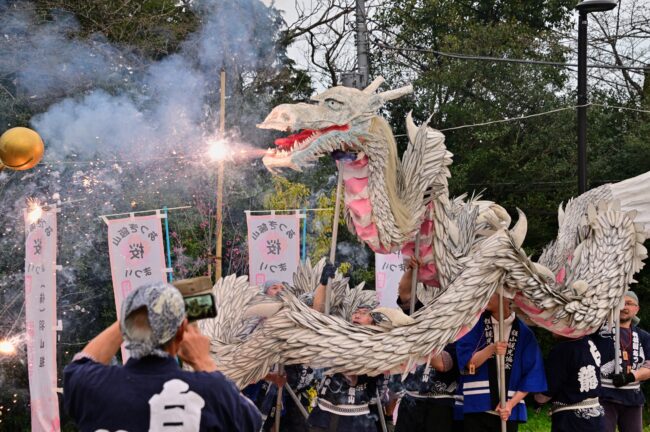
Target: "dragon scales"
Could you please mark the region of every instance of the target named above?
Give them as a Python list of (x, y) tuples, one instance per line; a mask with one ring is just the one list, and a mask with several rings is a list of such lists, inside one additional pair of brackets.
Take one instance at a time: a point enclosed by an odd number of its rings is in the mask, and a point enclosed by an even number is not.
[[(527, 229), (526, 217), (520, 210), (517, 224), (510, 230), (510, 218), (503, 208), (489, 201), (449, 197), (447, 186), (452, 155), (445, 148), (443, 135), (425, 124), (416, 127), (410, 115), (405, 119), (410, 143), (401, 160), (398, 158), (394, 137), (386, 121), (377, 114), (384, 103), (412, 91), (410, 87), (376, 94), (383, 80), (377, 79), (365, 90), (340, 87), (331, 88), (313, 98), (314, 104), (286, 104), (276, 107), (259, 127), (298, 133), (276, 141), (278, 149), (268, 151), (263, 161), (271, 171), (286, 167), (303, 171), (325, 154), (335, 154), (345, 186), (345, 216), (349, 229), (379, 254), (401, 250), (407, 255), (413, 252), (413, 237), (421, 231), (420, 255), (426, 264), (417, 277), (427, 284), (441, 287), (433, 301), (407, 321), (386, 320), (379, 328), (360, 328), (336, 316), (326, 316), (308, 308), (289, 292), (279, 300), (262, 306), (264, 313), (245, 277), (222, 279), (214, 286), (221, 309), (229, 311), (203, 327), (213, 337), (213, 351), (222, 370), (241, 385), (262, 378), (273, 363), (303, 363), (343, 372), (374, 374), (397, 368), (405, 368), (438, 351), (472, 327), (491, 295), (501, 286), (507, 290), (521, 310), (537, 324), (565, 336), (576, 337), (596, 331), (618, 303), (648, 254), (642, 244), (650, 229), (650, 173), (613, 185), (604, 185), (570, 201), (565, 210), (560, 209), (558, 238), (547, 247), (538, 263), (531, 260), (521, 248)], [(251, 315), (265, 316), (252, 330), (240, 331)]]

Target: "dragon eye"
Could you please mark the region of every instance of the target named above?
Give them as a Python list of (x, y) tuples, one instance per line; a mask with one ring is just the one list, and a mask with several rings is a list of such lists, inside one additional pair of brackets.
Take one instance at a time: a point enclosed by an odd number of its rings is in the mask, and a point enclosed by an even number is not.
[(337, 111), (341, 109), (343, 104), (340, 102), (334, 99), (326, 99), (325, 102), (326, 106), (331, 109)]

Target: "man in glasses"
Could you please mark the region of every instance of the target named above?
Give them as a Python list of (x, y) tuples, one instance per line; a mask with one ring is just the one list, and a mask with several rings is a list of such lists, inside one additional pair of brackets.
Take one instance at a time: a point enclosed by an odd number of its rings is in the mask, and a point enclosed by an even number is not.
[(627, 291), (624, 298), (624, 304), (620, 312), (620, 354), (618, 360), (620, 367), (620, 373), (615, 373), (615, 341), (613, 331), (605, 327), (592, 337), (602, 357), (601, 362), (602, 389), (600, 399), (605, 411), (605, 432), (615, 432), (617, 425), (620, 432), (642, 432), (642, 410), (645, 399), (640, 387), (640, 383), (650, 378), (650, 334), (636, 326), (638, 322), (639, 300), (635, 292)]

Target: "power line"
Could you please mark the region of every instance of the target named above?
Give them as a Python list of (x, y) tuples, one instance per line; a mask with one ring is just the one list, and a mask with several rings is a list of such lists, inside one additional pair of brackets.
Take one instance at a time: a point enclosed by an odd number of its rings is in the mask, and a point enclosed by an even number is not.
[[(495, 120), (472, 124), (453, 127), (438, 130), (442, 132), (489, 125), (494, 124), (505, 123), (514, 121), (518, 121), (530, 118), (538, 117), (563, 111), (574, 110), (580, 107), (587, 107), (591, 106), (609, 109), (615, 109), (624, 110), (642, 113), (650, 113), (650, 110), (648, 110), (603, 104), (599, 103), (590, 103), (583, 105), (577, 105), (550, 110), (548, 111), (515, 117)], [(405, 134), (398, 135), (394, 137), (403, 137), (408, 136)]]
[[(462, 60), (473, 60), (499, 62), (523, 64), (543, 65), (569, 68), (579, 66), (573, 63), (555, 62), (538, 60), (516, 59), (486, 56), (478, 56), (455, 53), (449, 53), (436, 50), (417, 48), (411, 48), (395, 47), (380, 41), (376, 40), (377, 45), (381, 48), (394, 51), (428, 53), (450, 58)], [(637, 73), (643, 73), (646, 69), (650, 68), (648, 65), (638, 66), (600, 65), (596, 65), (592, 64), (587, 66), (590, 68), (622, 70), (641, 71)]]
[[(442, 132), (482, 126), (507, 122), (516, 121), (524, 119), (542, 116), (559, 112), (563, 111), (572, 110), (576, 109), (579, 106), (571, 106), (569, 107), (559, 108), (544, 112), (527, 115), (518, 117), (510, 118), (506, 118), (498, 120), (489, 121), (475, 124), (452, 127), (439, 130)], [(588, 104), (584, 106), (588, 106)]]

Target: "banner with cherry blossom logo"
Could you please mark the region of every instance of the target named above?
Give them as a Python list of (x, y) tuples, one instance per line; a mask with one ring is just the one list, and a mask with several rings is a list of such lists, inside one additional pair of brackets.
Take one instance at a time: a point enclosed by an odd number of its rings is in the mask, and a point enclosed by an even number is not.
[(127, 295), (138, 287), (153, 283), (166, 282), (166, 270), (160, 214), (144, 216), (137, 216), (119, 219), (107, 219), (108, 231), (109, 252), (116, 307), (119, 316), (122, 302)]
[(405, 270), (405, 266), (403, 262), (403, 257), (401, 252), (390, 254), (375, 254), (375, 271), (377, 299), (381, 306), (390, 307), (397, 307), (398, 288), (399, 282)]
[(297, 269), (300, 258), (300, 218), (299, 214), (281, 215), (252, 215), (247, 212), (249, 259), (249, 274), (251, 284), (262, 285), (268, 280), (275, 280), (292, 283), (294, 274)]
[(56, 311), (57, 226), (56, 206), (37, 212), (26, 210), (24, 216), (26, 237), (25, 250), (25, 295), (26, 339), (31, 410), (31, 431), (60, 431), (59, 407), (57, 394), (56, 333), (57, 320)]

